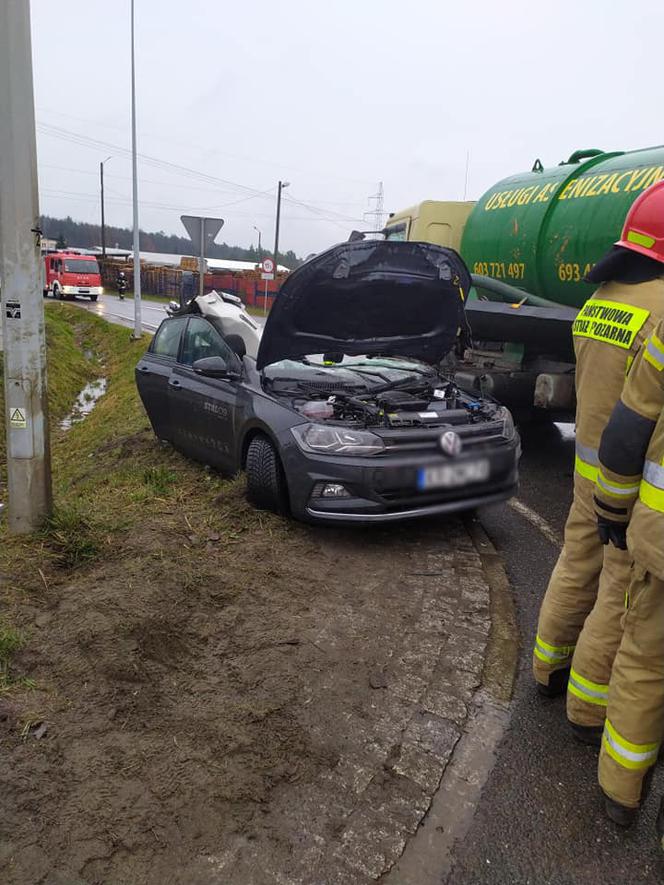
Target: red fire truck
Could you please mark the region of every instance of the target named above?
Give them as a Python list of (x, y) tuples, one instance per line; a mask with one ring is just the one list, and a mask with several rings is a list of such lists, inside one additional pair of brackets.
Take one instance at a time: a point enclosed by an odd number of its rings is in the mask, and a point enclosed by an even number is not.
[(88, 297), (92, 301), (96, 301), (103, 291), (99, 267), (95, 258), (91, 256), (69, 251), (51, 252), (44, 255), (44, 271), (43, 292), (44, 296), (51, 295), (55, 298), (64, 299), (73, 299), (79, 295)]

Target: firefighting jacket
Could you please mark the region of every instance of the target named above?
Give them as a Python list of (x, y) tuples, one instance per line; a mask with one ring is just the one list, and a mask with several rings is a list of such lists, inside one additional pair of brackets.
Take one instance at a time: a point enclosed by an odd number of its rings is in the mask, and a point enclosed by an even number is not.
[(577, 362), (576, 373), (577, 408), (576, 413), (576, 449), (575, 468), (577, 473), (594, 483), (597, 477), (599, 443), (601, 435), (622, 390), (626, 374), (642, 344), (664, 313), (664, 279), (657, 278), (651, 281), (635, 284), (611, 282), (603, 284), (581, 309), (573, 325), (574, 344)]
[(621, 396), (602, 435), (599, 452), (600, 463), (595, 491), (595, 502), (597, 513), (607, 519), (623, 523), (629, 522), (627, 540), (630, 553), (639, 565), (664, 581), (664, 321), (660, 321), (653, 333), (649, 336), (634, 362)]

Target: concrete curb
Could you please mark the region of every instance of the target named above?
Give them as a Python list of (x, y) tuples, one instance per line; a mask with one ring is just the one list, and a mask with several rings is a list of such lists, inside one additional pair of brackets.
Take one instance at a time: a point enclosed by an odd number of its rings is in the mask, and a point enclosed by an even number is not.
[(475, 515), (464, 518), (464, 525), (479, 555), (490, 591), (491, 629), (484, 663), (481, 687), (475, 692), (463, 731), (455, 747), (430, 806), (417, 831), (407, 844), (400, 859), (380, 881), (389, 885), (439, 885), (448, 881), (452, 867), (454, 843), (465, 835), (471, 825), (477, 804), (494, 764), (496, 752), (509, 718), (509, 704), (516, 676), (519, 643), (515, 609), (508, 578), (500, 556)]

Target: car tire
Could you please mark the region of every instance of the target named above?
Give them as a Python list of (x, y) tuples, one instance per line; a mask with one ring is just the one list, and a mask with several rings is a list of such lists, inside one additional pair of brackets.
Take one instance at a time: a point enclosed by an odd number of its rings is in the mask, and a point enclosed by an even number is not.
[(60, 291), (58, 286), (54, 284), (52, 291), (52, 295), (54, 299), (55, 300), (61, 299), (60, 298)]
[(92, 302), (96, 302), (98, 299), (98, 295), (95, 294), (90, 296), (90, 301)]
[(247, 495), (249, 502), (259, 509), (266, 510), (283, 515), (288, 512), (288, 493), (285, 475), (277, 452), (273, 444), (267, 437), (261, 435), (253, 438), (248, 446), (246, 461), (247, 489)]

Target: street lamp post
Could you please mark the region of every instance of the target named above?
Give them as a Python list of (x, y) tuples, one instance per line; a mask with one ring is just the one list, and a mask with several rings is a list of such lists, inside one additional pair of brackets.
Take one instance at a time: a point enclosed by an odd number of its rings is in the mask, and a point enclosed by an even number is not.
[(254, 224), (253, 228), (258, 234), (258, 255), (259, 261), (261, 258), (261, 237), (262, 233), (260, 229), (256, 226)]
[(278, 254), (279, 236), (280, 224), (281, 198), (282, 190), (286, 188), (291, 184), (287, 181), (279, 181), (278, 184), (277, 203), (276, 212), (275, 237), (274, 256), (275, 267), (274, 271), (276, 276), (278, 269)]
[(139, 230), (138, 195), (137, 154), (136, 119), (135, 57), (135, 0), (131, 0), (131, 107), (132, 129), (132, 180), (133, 202), (133, 236), (134, 300), (134, 328), (133, 337), (137, 339), (142, 336), (141, 307), (140, 243)]
[(106, 258), (106, 244), (105, 221), (104, 181), (104, 165), (113, 157), (109, 155), (104, 161), (100, 162), (100, 180), (101, 202), (101, 239), (102, 257)]

